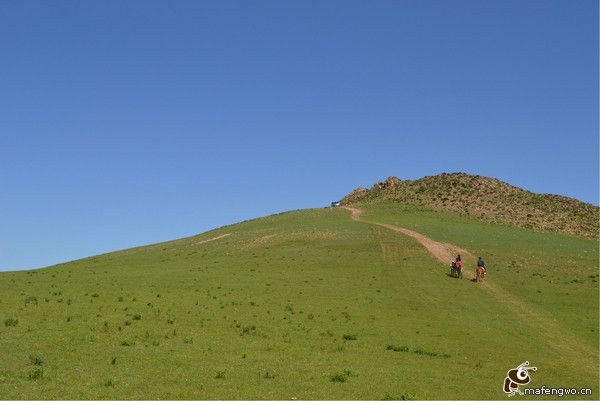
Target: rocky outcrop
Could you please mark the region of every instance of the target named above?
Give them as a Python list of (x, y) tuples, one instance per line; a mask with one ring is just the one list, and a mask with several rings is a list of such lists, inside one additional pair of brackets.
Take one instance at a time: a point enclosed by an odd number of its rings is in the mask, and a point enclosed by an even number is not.
[(492, 222), (519, 227), (578, 235), (598, 239), (598, 224), (600, 217), (600, 208), (593, 205), (560, 195), (538, 194), (513, 186), (497, 179), (461, 173), (443, 173), (439, 175), (424, 177), (417, 180), (401, 180), (394, 176), (388, 177), (385, 181), (375, 183), (371, 189), (358, 188), (341, 200), (343, 205), (389, 201), (435, 210), (447, 210), (477, 217)]

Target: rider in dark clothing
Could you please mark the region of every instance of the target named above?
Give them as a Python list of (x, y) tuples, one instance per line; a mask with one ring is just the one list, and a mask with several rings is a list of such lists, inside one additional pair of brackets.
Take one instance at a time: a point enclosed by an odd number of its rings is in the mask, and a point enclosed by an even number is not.
[(479, 257), (477, 263), (477, 267), (483, 267), (484, 271), (487, 271), (487, 269), (485, 265), (485, 263), (481, 257)]

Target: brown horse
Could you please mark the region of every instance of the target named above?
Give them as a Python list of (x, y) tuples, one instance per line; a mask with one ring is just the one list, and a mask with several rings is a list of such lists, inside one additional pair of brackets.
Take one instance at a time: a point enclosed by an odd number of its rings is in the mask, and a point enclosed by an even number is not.
[(462, 261), (458, 260), (452, 262), (450, 271), (450, 275), (455, 278), (461, 278), (462, 280)]
[(485, 275), (485, 271), (483, 267), (479, 266), (478, 266), (476, 270), (476, 282), (480, 282), (483, 281)]

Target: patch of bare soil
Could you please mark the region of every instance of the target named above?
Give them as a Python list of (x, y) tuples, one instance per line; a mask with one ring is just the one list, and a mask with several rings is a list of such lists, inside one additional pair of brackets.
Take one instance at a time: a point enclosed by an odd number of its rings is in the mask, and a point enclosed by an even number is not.
[(316, 230), (314, 231), (298, 231), (282, 232), (261, 236), (248, 242), (244, 246), (247, 250), (269, 245), (270, 246), (293, 240), (328, 240), (345, 239), (350, 237), (350, 234), (332, 231), (320, 231)]
[(244, 247), (250, 249), (260, 247), (265, 245), (268, 243), (272, 242), (272, 238), (276, 237), (278, 234), (276, 233), (274, 234), (265, 235), (255, 239), (244, 245)]
[(231, 233), (227, 233), (214, 237), (204, 240), (201, 240), (193, 243), (192, 245), (197, 245), (202, 244), (220, 239), (231, 235)]
[(343, 206), (343, 208), (348, 210), (351, 211), (351, 216), (353, 220), (360, 220), (361, 217), (363, 213), (363, 210), (358, 208), (354, 208), (349, 206)]

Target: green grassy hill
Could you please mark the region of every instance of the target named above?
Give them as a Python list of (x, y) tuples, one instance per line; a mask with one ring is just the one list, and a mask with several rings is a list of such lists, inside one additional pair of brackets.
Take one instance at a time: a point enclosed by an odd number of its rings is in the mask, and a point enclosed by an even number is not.
[(426, 177), (416, 180), (401, 180), (395, 177), (390, 177), (383, 182), (378, 182), (370, 189), (358, 188), (343, 199), (342, 204), (363, 203), (394, 202), (433, 209), (458, 212), (465, 215), (478, 217), (486, 221), (525, 228), (579, 235), (598, 239), (598, 223), (600, 219), (600, 208), (574, 199), (558, 195), (544, 194), (536, 194), (508, 184), (497, 179), (460, 173), (444, 174)]
[[(502, 386), (507, 371), (526, 360), (538, 369), (530, 386), (591, 387), (594, 394), (578, 398), (598, 399), (598, 242), (591, 238), (492, 224), (474, 216), (387, 201), (361, 203), (365, 211), (361, 221), (352, 221), (349, 211), (339, 208), (295, 211), (244, 222), (185, 239), (98, 256), (38, 270), (0, 274), (0, 399), (149, 399), (200, 399), (505, 399)], [(367, 222), (381, 222), (410, 228), (441, 242), (450, 242), (468, 251), (465, 268), (473, 270), (472, 255), (483, 255), (491, 271), (483, 284), (448, 277), (446, 264), (440, 263), (413, 238)]]

